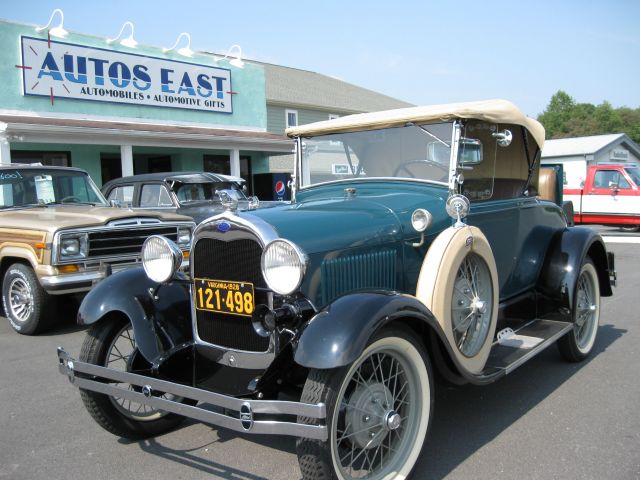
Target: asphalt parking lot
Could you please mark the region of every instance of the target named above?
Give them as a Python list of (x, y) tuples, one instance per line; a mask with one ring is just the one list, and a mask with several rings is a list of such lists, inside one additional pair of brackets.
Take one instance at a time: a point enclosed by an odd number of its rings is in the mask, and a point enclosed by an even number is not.
[[(435, 412), (430, 435), (412, 478), (417, 479), (640, 479), (640, 334), (636, 302), (640, 283), (640, 245), (629, 243), (639, 238), (637, 233), (624, 243), (609, 243), (609, 248), (616, 253), (619, 282), (613, 298), (603, 299), (599, 333), (592, 357), (581, 364), (565, 364), (553, 347), (497, 383), (483, 387), (436, 387)], [(60, 344), (76, 357), (85, 333), (74, 324), (74, 306), (69, 304), (62, 314), (62, 324), (52, 332), (32, 338), (13, 333), (5, 319), (0, 320), (0, 478), (29, 480), (138, 478), (175, 479), (300, 479), (294, 440), (286, 437), (246, 436), (189, 421), (174, 432), (145, 441), (131, 442), (114, 437), (97, 426), (84, 409), (79, 394), (58, 371), (55, 349)]]

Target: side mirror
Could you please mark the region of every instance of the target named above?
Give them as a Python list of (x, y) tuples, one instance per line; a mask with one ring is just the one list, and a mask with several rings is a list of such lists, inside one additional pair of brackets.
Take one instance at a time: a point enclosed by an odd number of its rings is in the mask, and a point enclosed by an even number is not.
[(615, 195), (619, 190), (619, 184), (616, 182), (610, 182), (609, 185), (612, 194)]
[(110, 206), (113, 207), (122, 208), (122, 204), (120, 200), (114, 199), (110, 199), (109, 202)]
[(483, 147), (482, 143), (479, 139), (463, 137), (460, 140), (458, 156), (459, 164), (463, 166), (479, 165), (483, 160)]

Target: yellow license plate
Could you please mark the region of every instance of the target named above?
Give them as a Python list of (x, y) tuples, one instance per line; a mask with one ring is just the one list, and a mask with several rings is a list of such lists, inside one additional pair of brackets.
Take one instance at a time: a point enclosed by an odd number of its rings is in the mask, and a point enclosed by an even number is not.
[(254, 293), (254, 287), (252, 283), (196, 278), (194, 280), (194, 298), (196, 309), (206, 311), (245, 316), (251, 316), (255, 308)]

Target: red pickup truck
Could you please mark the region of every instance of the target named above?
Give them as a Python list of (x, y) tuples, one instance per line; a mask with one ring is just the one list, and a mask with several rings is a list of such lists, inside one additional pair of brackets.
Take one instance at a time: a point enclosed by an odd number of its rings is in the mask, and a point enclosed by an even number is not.
[(588, 168), (583, 189), (564, 189), (563, 194), (564, 200), (572, 201), (574, 208), (574, 220), (576, 224), (598, 224), (614, 226), (619, 226), (625, 230), (634, 231), (640, 229), (640, 167), (621, 165), (595, 165)]

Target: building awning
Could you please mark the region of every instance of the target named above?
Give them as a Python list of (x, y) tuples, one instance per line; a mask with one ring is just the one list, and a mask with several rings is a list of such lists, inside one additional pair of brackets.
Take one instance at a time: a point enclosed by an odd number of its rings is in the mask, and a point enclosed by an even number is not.
[(10, 143), (49, 143), (146, 146), (182, 148), (255, 150), (278, 153), (290, 153), (293, 149), (293, 142), (285, 136), (259, 131), (231, 129), (215, 127), (165, 124), (143, 121), (138, 122), (60, 118), (15, 114), (1, 114), (0, 119), (0, 133), (4, 135)]

